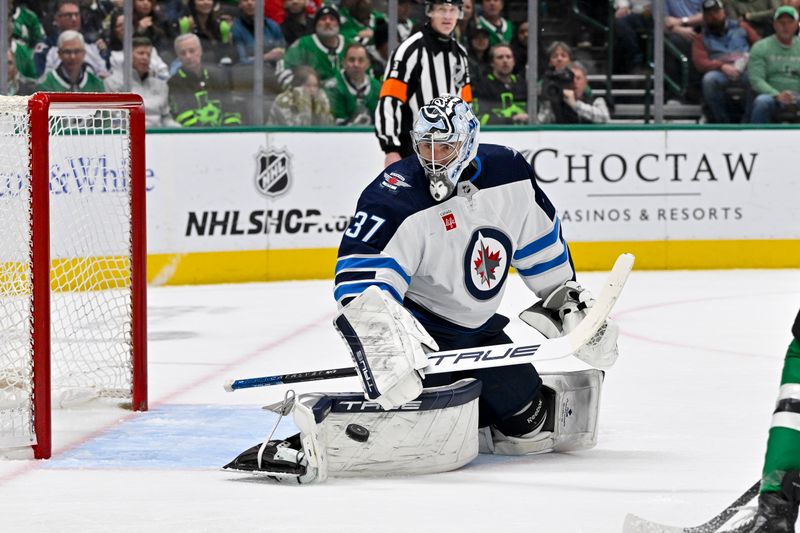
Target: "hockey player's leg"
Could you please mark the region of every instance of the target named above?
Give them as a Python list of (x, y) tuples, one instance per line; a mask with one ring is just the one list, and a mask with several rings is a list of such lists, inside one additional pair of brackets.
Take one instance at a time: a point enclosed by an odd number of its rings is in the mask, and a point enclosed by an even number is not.
[[(376, 403), (365, 401), (360, 393), (306, 394), (298, 397), (293, 406), (294, 420), (301, 433), (284, 440), (271, 441), (248, 449), (224, 468), (267, 476), (276, 480), (303, 483), (324, 481), (329, 475), (334, 477), (434, 473), (456, 469), (473, 460), (478, 455), (478, 398), (482, 387), (479, 381), (467, 379), (446, 386), (425, 389), (419, 397), (395, 410), (385, 411)], [(281, 411), (281, 405), (269, 407)]]
[(788, 470), (800, 470), (800, 342), (794, 339), (788, 347), (783, 369), (776, 407), (773, 416), (768, 440), (767, 449), (762, 477), (762, 492), (779, 490), (781, 483), (781, 475)]
[[(762, 478), (762, 484), (758, 510), (755, 516), (739, 531), (743, 533), (773, 532), (778, 533), (794, 533), (800, 501), (800, 342), (796, 339), (790, 343), (785, 359), (778, 399), (770, 430)], [(796, 336), (800, 336), (800, 315), (799, 313), (793, 332)]]

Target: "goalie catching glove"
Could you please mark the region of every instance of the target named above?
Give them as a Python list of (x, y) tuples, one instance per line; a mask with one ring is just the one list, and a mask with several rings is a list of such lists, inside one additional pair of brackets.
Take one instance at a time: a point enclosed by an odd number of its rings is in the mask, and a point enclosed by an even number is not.
[(346, 342), (359, 375), (366, 398), (374, 401), (387, 410), (404, 404), (416, 398), (422, 391), (423, 370), (428, 364), (425, 348), (437, 352), (438, 346), (434, 340), (411, 314), (385, 292), (376, 286), (371, 286), (345, 306), (334, 320), (334, 326)]
[[(559, 337), (568, 334), (576, 328), (594, 304), (594, 299), (590, 292), (574, 281), (568, 281), (556, 289), (547, 297), (520, 313), (520, 318), (547, 338)], [(618, 336), (618, 326), (609, 318), (598, 330), (588, 343), (576, 351), (575, 356), (594, 367), (607, 368), (613, 365), (618, 356), (617, 340)]]

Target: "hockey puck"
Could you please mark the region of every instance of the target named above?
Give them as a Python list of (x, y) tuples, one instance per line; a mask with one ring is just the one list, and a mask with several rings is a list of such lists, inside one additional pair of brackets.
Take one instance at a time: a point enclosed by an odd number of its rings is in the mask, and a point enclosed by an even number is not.
[(370, 436), (369, 430), (362, 426), (357, 424), (349, 424), (346, 428), (345, 432), (348, 437), (358, 442), (366, 442)]

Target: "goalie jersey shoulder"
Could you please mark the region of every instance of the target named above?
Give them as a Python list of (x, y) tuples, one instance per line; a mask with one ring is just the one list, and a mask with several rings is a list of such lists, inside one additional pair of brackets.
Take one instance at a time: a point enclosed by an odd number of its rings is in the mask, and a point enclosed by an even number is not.
[(416, 213), (428, 209), (436, 204), (428, 190), (428, 183), (422, 167), (415, 157), (408, 157), (386, 168), (366, 187), (359, 198), (354, 216), (342, 239), (339, 251), (339, 256), (356, 253), (374, 253), (383, 249), (392, 238), (399, 227), (404, 221)]
[[(395, 231), (406, 219), (419, 212), (435, 208), (448, 202), (436, 202), (431, 196), (424, 170), (414, 155), (389, 166), (370, 183), (361, 194), (353, 222), (345, 233), (346, 237), (361, 237), (361, 241), (369, 244), (372, 249), (382, 249), (391, 239)], [(538, 191), (531, 168), (521, 154), (510, 148), (498, 145), (481, 144), (475, 161), (465, 171), (478, 189), (498, 187), (521, 181), (529, 181), (533, 189)], [(380, 235), (377, 230), (365, 239), (375, 224), (380, 224)], [(343, 239), (342, 244), (355, 244)], [(340, 257), (343, 251), (340, 247)]]
[(572, 276), (565, 242), (561, 237), (554, 207), (535, 183), (533, 171), (523, 156), (510, 148), (496, 145), (480, 145), (476, 159), (467, 167), (454, 195), (442, 202), (436, 202), (430, 194), (428, 178), (416, 157), (406, 158), (383, 171), (362, 191), (354, 216), (341, 241), (336, 268), (334, 294), (339, 305), (345, 305), (369, 286), (376, 285), (402, 303), (406, 297), (431, 312), (463, 327), (478, 327), (496, 311), (512, 261), (527, 274), (534, 292), (559, 284)]

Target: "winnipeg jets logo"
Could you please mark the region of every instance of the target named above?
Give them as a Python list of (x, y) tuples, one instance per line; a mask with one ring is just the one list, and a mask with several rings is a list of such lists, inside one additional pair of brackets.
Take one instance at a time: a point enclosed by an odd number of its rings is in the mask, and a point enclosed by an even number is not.
[(481, 284), (484, 284), (488, 287), (492, 287), (493, 282), (496, 282), (496, 276), (495, 272), (501, 261), (501, 254), (500, 250), (492, 251), (488, 246), (484, 244), (483, 239), (479, 238), (479, 243), (480, 247), (478, 251), (478, 258), (474, 260), (474, 268), (476, 272), (480, 277)]
[(383, 180), (380, 185), (384, 188), (389, 190), (395, 192), (400, 188), (411, 188), (411, 185), (405, 181), (406, 178), (400, 174), (396, 172), (390, 173), (383, 173)]
[(511, 241), (504, 233), (495, 228), (481, 228), (474, 232), (465, 251), (464, 264), (464, 280), (466, 288), (472, 296), (479, 300), (489, 300), (495, 296), (501, 291), (508, 272), (510, 255), (512, 251)]

